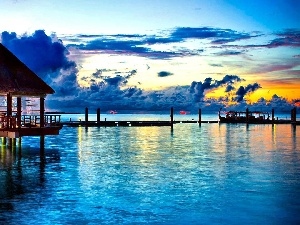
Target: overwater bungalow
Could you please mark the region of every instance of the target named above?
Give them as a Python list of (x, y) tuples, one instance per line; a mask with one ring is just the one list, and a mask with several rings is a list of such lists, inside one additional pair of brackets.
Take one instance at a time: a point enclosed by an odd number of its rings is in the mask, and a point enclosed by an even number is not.
[[(60, 115), (45, 115), (45, 97), (49, 94), (53, 94), (54, 90), (17, 58), (16, 56), (0, 43), (0, 96), (2, 100), (0, 103), (0, 137), (9, 138), (18, 138), (24, 136), (34, 136), (55, 135), (59, 134), (59, 130), (61, 129), (60, 120)], [(26, 109), (26, 103), (29, 99), (33, 99), (37, 100), (38, 109), (28, 113)]]

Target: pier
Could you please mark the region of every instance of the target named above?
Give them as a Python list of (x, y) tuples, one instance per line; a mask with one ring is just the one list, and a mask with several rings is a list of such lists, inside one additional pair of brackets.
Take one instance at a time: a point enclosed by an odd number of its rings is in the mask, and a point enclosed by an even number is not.
[(203, 110), (199, 109), (198, 114), (198, 120), (174, 120), (174, 109), (175, 108), (171, 107), (170, 112), (170, 120), (158, 121), (160, 120), (145, 121), (123, 120), (113, 120), (109, 121), (105, 120), (100, 120), (101, 116), (99, 107), (96, 111), (97, 115), (96, 114), (97, 121), (89, 121), (89, 112), (88, 108), (85, 108), (85, 121), (62, 121), (61, 124), (62, 126), (75, 127), (113, 127), (122, 126), (128, 127), (135, 126), (139, 127), (144, 126), (170, 126), (172, 129), (174, 124), (189, 123), (199, 124), (199, 125), (207, 123), (235, 123), (258, 124), (285, 124), (300, 125), (300, 121), (296, 121), (296, 108), (291, 109), (291, 119), (280, 120), (275, 118), (275, 112), (273, 108), (270, 114), (273, 117), (269, 119), (263, 118), (257, 111), (258, 116), (256, 120), (252, 114), (254, 113), (247, 110), (244, 112), (236, 112), (236, 114), (240, 114), (244, 113), (247, 115), (244, 117), (240, 116), (236, 118), (231, 117), (231, 119), (223, 120), (222, 119), (216, 120), (202, 120), (202, 111)]

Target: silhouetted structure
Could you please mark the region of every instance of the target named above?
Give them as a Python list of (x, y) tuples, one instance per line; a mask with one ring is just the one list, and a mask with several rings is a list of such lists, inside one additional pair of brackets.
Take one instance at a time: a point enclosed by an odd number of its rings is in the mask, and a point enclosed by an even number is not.
[[(0, 43), (0, 96), (4, 96), (6, 104), (1, 106), (0, 111), (0, 137), (4, 137), (4, 142), (6, 142), (5, 138), (19, 138), (23, 136), (31, 136), (58, 135), (61, 128), (59, 115), (45, 115), (44, 110), (45, 112), (44, 100), (47, 94), (53, 94), (54, 90), (49, 86), (6, 48)], [(22, 114), (22, 97), (39, 98), (39, 110), (35, 114), (29, 115)], [(13, 100), (16, 100), (16, 110), (14, 109)]]

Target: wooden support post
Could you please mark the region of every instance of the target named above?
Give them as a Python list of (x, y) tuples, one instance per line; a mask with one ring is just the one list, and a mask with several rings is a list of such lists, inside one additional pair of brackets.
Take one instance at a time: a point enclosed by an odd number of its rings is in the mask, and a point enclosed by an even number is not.
[(44, 97), (41, 97), (40, 100), (40, 127), (44, 127), (45, 125), (45, 114), (44, 99), (45, 101)]
[(293, 108), (291, 111), (291, 121), (292, 123), (296, 122), (296, 108)]
[(15, 149), (16, 145), (16, 138), (12, 138), (12, 145)]
[(21, 97), (17, 97), (17, 127), (20, 128), (21, 128), (21, 118), (22, 110)]
[(172, 106), (171, 108), (170, 111), (170, 116), (171, 128), (173, 131), (174, 114), (174, 110)]
[(100, 123), (100, 108), (97, 108), (97, 123)]
[(85, 111), (85, 122), (87, 125), (88, 121), (88, 108), (86, 106)]
[(275, 112), (273, 108), (272, 110), (272, 123), (274, 123), (275, 117)]
[(6, 137), (2, 137), (2, 144), (5, 145), (7, 144), (7, 140)]
[(45, 137), (46, 136), (42, 135), (40, 137), (40, 152), (43, 153), (44, 153), (45, 145)]
[(7, 96), (7, 115), (8, 117), (12, 115), (12, 95), (8, 93)]
[(13, 143), (12, 145), (12, 138), (8, 138), (7, 146), (12, 147)]
[(247, 107), (246, 112), (246, 123), (250, 122), (249, 121), (249, 109)]
[(201, 113), (202, 115), (201, 109), (198, 110), (198, 115), (199, 119), (198, 117), (199, 126), (201, 126), (202, 117)]
[(21, 148), (22, 138), (20, 136), (18, 139), (18, 147)]

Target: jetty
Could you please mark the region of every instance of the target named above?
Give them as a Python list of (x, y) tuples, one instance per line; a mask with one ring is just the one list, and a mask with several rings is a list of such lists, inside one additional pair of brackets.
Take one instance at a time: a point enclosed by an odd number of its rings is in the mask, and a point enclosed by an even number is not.
[[(2, 143), (11, 146), (16, 144), (16, 138), (19, 138), (19, 144), (21, 144), (21, 137), (26, 136), (40, 136), (42, 144), (45, 135), (59, 135), (59, 130), (63, 127), (60, 123), (60, 115), (45, 115), (45, 99), (48, 94), (53, 94), (54, 90), (24, 64), (17, 57), (1, 44), (0, 45), (0, 96), (3, 100), (4, 104), (0, 106), (0, 137), (2, 137)], [(37, 99), (37, 105), (38, 109), (32, 114), (26, 114), (27, 103), (28, 99)]]
[[(275, 118), (275, 112), (273, 108), (271, 113), (254, 111), (249, 111), (247, 108), (245, 112), (239, 111), (230, 111), (226, 113), (226, 116), (222, 117), (219, 111), (219, 120), (202, 120), (202, 111), (200, 108), (198, 111), (198, 120), (174, 120), (174, 109), (175, 108), (171, 107), (170, 112), (170, 120), (161, 121), (161, 120), (144, 121), (126, 120), (113, 120), (107, 121), (106, 119), (101, 121), (100, 108), (97, 109), (96, 114), (96, 121), (89, 121), (89, 112), (88, 108), (85, 108), (85, 120), (81, 121), (65, 121), (61, 122), (61, 126), (76, 127), (109, 127), (124, 126), (128, 127), (133, 126), (170, 126), (173, 128), (173, 124), (190, 123), (196, 123), (200, 125), (206, 123), (235, 123), (258, 124), (287, 124), (300, 125), (300, 121), (296, 121), (296, 108), (291, 109), (291, 119), (281, 119)], [(268, 115), (267, 117), (264, 115)]]

